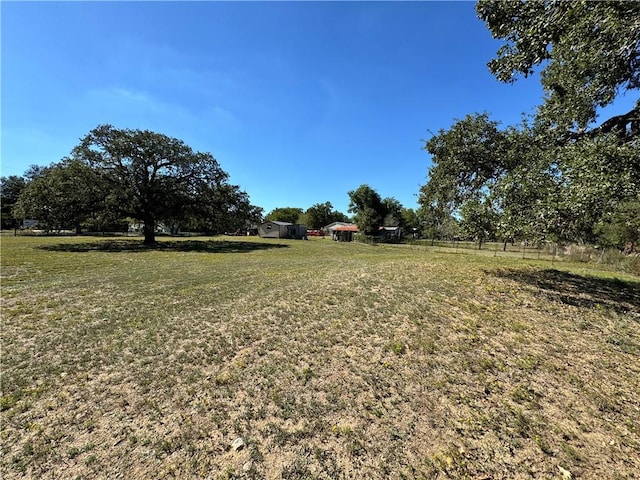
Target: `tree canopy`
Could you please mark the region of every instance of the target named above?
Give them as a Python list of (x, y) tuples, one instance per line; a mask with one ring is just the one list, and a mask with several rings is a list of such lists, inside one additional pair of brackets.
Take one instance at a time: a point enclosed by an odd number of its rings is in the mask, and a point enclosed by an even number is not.
[(540, 117), (560, 138), (567, 139), (589, 133), (591, 136), (616, 131), (620, 136), (637, 139), (640, 134), (640, 103), (627, 113), (609, 118), (598, 127), (591, 127), (598, 114), (598, 109), (611, 104), (622, 91), (640, 90), (640, 2), (606, 1), (591, 1), (583, 0), (567, 2), (550, 0), (538, 1), (510, 0), (506, 1), (480, 0), (476, 6), (476, 11), (496, 39), (504, 41), (495, 58), (489, 62), (490, 71), (501, 81), (512, 82), (520, 75), (527, 77), (539, 71), (545, 97), (539, 111)]
[(378, 193), (368, 185), (365, 184), (360, 186), (356, 189), (348, 192), (350, 199), (349, 212), (354, 214), (354, 220), (360, 231), (368, 235), (373, 235), (377, 233), (379, 229), (383, 224), (385, 216), (387, 212), (382, 199)]
[(506, 154), (506, 139), (497, 122), (490, 120), (487, 113), (468, 115), (463, 119), (458, 121), (448, 130), (440, 130), (437, 135), (433, 135), (425, 144), (424, 149), (432, 155), (433, 165), (429, 172), (429, 183), (422, 187), (422, 203), (429, 203), (437, 209), (454, 209), (486, 187), (488, 183), (496, 180), (507, 168), (510, 161)]
[(275, 208), (271, 211), (265, 216), (265, 221), (277, 221), (290, 223), (295, 224), (299, 223), (299, 219), (303, 213), (303, 209), (295, 207), (278, 207), (280, 208)]
[(612, 221), (617, 226), (640, 199), (640, 100), (629, 112), (606, 119), (596, 127), (595, 122), (603, 107), (610, 105), (623, 92), (628, 93), (640, 89), (640, 2), (487, 1), (480, 0), (475, 8), (495, 38), (505, 41), (495, 58), (489, 62), (490, 71), (501, 81), (512, 82), (519, 76), (527, 77), (539, 73), (545, 94), (534, 118), (503, 128), (486, 113), (469, 115), (455, 122), (449, 130), (441, 130), (425, 142), (425, 150), (433, 156), (428, 181), (421, 189), (421, 211), (437, 224), (451, 214), (460, 219), (463, 232), (476, 238), (491, 230), (503, 238), (517, 238), (530, 240), (549, 239), (593, 242), (604, 241), (603, 232), (623, 231), (619, 228), (606, 228)]
[(20, 215), (15, 211), (15, 207), (22, 192), (28, 183), (23, 177), (13, 175), (6, 177), (0, 177), (0, 214), (1, 228), (14, 228), (19, 224), (17, 219)]
[[(30, 217), (38, 220), (40, 226), (48, 230), (71, 228), (75, 229), (78, 234), (81, 230), (81, 225), (93, 217), (93, 220), (104, 219), (108, 216), (108, 204), (111, 194), (103, 178), (98, 171), (79, 161), (71, 158), (66, 158), (60, 162), (41, 169), (34, 170), (30, 175), (31, 179), (24, 188), (16, 205), (16, 213), (21, 217)], [(110, 207), (115, 207), (115, 202)]]
[(111, 224), (126, 217), (142, 222), (145, 244), (155, 243), (156, 228), (161, 221), (174, 229), (185, 228), (222, 232), (246, 227), (248, 222), (260, 222), (263, 209), (251, 205), (247, 194), (237, 186), (228, 183), (228, 176), (210, 153), (195, 152), (181, 140), (146, 130), (117, 129), (110, 125), (101, 125), (87, 134), (73, 150), (70, 157), (48, 167), (31, 169), (27, 174), (27, 184), (20, 196), (16, 207), (23, 215), (38, 219), (47, 228), (67, 228), (72, 225), (78, 232), (82, 224), (100, 225)]
[(466, 207), (465, 211), (477, 219), (480, 205), (485, 205), (486, 216), (499, 215), (489, 222), (495, 224), (496, 233), (504, 238), (572, 240), (592, 242), (596, 241), (595, 227), (603, 216), (612, 214), (619, 203), (637, 199), (640, 192), (640, 157), (634, 144), (620, 142), (617, 136), (611, 134), (593, 138), (586, 138), (561, 146), (547, 143), (538, 125), (523, 124), (502, 129), (485, 114), (475, 114), (458, 121), (448, 130), (442, 130), (425, 143), (425, 148), (432, 156), (432, 166), (429, 171), (429, 181), (421, 188), (420, 203), (433, 220), (446, 218), (448, 212), (463, 214), (462, 207), (470, 202), (477, 208)]
[(405, 218), (403, 214), (405, 210), (401, 202), (393, 197), (387, 197), (382, 199), (383, 207), (384, 211), (383, 226), (402, 227), (406, 227), (404, 222)]
[(72, 152), (72, 157), (101, 173), (111, 189), (117, 194), (121, 213), (143, 222), (144, 243), (154, 244), (157, 222), (187, 215), (212, 191), (226, 184), (228, 177), (210, 153), (195, 152), (181, 140), (146, 130), (117, 129), (109, 125), (102, 125), (91, 131)]
[(306, 210), (301, 218), (301, 222), (311, 229), (320, 229), (334, 222), (348, 222), (348, 217), (344, 214), (335, 210), (330, 202), (326, 202), (324, 203), (318, 203), (313, 205)]

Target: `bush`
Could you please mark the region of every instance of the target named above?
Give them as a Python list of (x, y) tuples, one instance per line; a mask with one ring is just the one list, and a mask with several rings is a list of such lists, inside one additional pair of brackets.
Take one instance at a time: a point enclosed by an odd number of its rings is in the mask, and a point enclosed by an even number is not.
[(628, 256), (627, 267), (627, 272), (635, 275), (640, 276), (640, 254), (634, 254)]
[(590, 262), (605, 266), (613, 270), (629, 273), (635, 275), (640, 275), (640, 254), (627, 254), (615, 248), (600, 249), (592, 246), (582, 245), (568, 245), (563, 250), (563, 259), (575, 262)]

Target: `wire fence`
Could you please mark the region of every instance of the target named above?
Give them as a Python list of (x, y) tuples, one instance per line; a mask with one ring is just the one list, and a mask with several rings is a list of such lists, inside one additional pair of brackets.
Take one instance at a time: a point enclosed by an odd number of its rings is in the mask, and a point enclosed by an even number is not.
[(487, 242), (480, 245), (476, 242), (455, 240), (408, 240), (408, 244), (447, 253), (474, 254), (497, 257), (507, 257), (534, 260), (541, 260), (553, 262), (567, 261), (571, 262), (596, 264), (607, 269), (640, 275), (640, 253), (626, 254), (614, 248), (598, 248), (590, 245), (566, 244), (551, 242), (530, 243), (524, 242)]
[(486, 255), (499, 256), (518, 257), (524, 259), (543, 259), (547, 260), (560, 259), (569, 254), (569, 250), (561, 245), (556, 243), (548, 242), (535, 244), (524, 242), (484, 242), (481, 244), (472, 241), (450, 240), (411, 240), (408, 244), (436, 248), (440, 250), (455, 253), (469, 253), (469, 251)]

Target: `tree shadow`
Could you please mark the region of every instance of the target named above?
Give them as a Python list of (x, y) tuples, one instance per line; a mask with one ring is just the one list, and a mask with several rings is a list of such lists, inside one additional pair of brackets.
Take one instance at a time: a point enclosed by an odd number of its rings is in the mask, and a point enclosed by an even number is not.
[(167, 241), (158, 242), (153, 245), (145, 245), (139, 240), (107, 240), (105, 241), (74, 243), (64, 243), (39, 247), (44, 250), (58, 252), (111, 252), (115, 253), (122, 252), (132, 253), (154, 251), (185, 252), (218, 253), (246, 253), (263, 250), (287, 248), (286, 244), (272, 243), (260, 243), (256, 242), (201, 240)]
[(533, 271), (525, 271), (513, 269), (501, 269), (496, 271), (487, 271), (488, 274), (537, 287), (542, 295), (552, 300), (579, 307), (587, 308), (604, 307), (612, 309), (620, 313), (632, 312), (640, 315), (640, 281), (600, 278), (579, 275), (553, 269), (549, 269)]

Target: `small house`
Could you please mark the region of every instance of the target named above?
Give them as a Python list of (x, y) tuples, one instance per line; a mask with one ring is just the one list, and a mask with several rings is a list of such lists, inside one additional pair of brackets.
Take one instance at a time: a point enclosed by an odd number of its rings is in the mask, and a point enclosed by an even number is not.
[(259, 236), (263, 238), (278, 238), (301, 239), (306, 239), (307, 235), (306, 226), (287, 222), (271, 221), (262, 223), (258, 230)]

